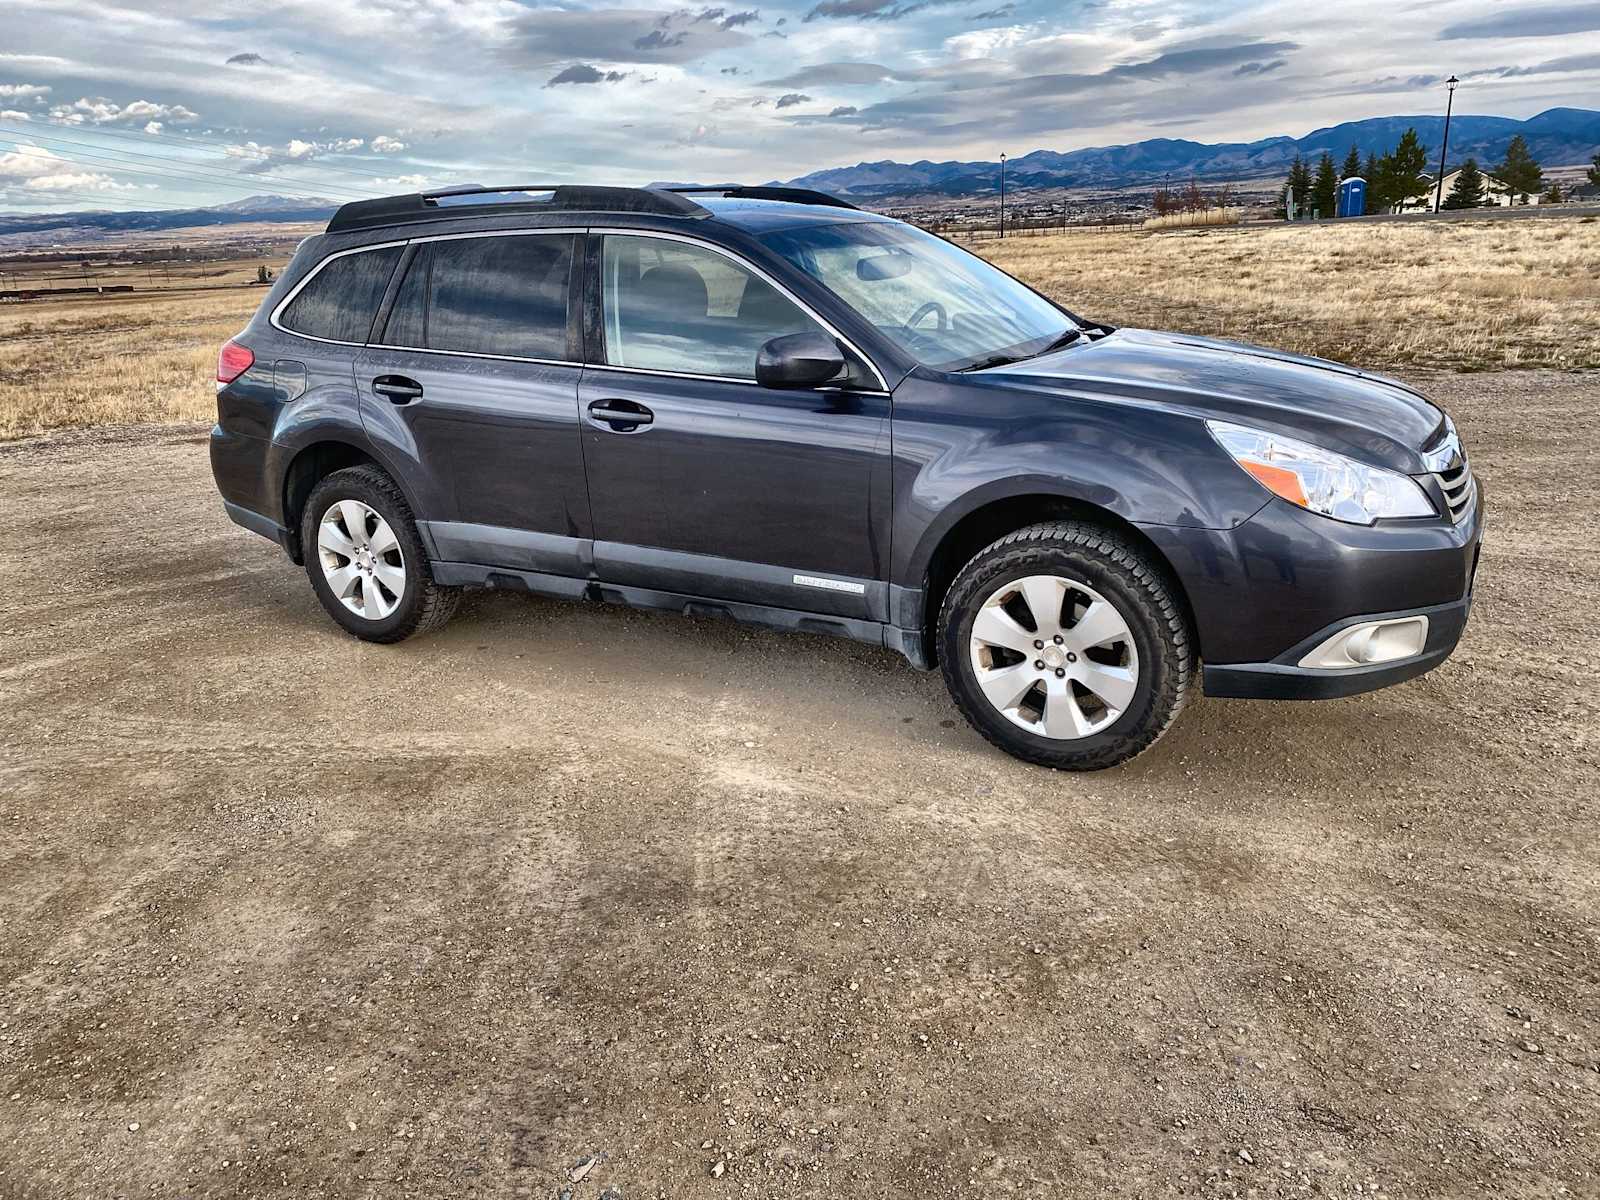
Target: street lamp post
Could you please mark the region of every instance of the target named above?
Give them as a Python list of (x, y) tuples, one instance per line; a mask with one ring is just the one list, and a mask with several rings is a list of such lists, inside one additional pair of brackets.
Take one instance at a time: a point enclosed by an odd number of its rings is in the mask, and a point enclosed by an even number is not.
[(1440, 212), (1442, 205), (1442, 190), (1445, 170), (1449, 131), (1453, 101), (1453, 93), (1459, 81), (1453, 74), (1446, 82), (1448, 87), (1447, 110), (1442, 139), (1439, 173), (1436, 185), (1435, 213)]
[(1003, 239), (1005, 231), (1005, 173), (1006, 155), (1003, 151), (999, 156), (1000, 166), (1000, 190), (999, 194), (1000, 208), (999, 220), (1000, 219), (999, 237)]

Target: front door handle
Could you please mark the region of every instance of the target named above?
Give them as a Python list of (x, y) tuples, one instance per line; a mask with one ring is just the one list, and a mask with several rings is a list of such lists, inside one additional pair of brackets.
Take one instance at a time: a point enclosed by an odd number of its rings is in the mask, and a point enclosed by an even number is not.
[(624, 432), (651, 424), (653, 420), (653, 413), (649, 408), (631, 401), (613, 399), (593, 402), (588, 406), (588, 413), (593, 420), (609, 425), (613, 431)]
[(423, 387), (413, 379), (400, 375), (390, 375), (377, 376), (372, 382), (372, 388), (375, 393), (385, 397), (397, 405), (408, 404), (421, 399), (423, 395)]

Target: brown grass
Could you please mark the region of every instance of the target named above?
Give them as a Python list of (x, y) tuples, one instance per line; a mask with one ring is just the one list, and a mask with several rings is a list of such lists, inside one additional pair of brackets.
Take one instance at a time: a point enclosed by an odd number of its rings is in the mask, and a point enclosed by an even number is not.
[(215, 411), (214, 379), (218, 347), (245, 325), (266, 291), (262, 288), (230, 287), (40, 301), (0, 306), (0, 438), (17, 438), (53, 428), (114, 423), (182, 422), (212, 419)]
[[(979, 244), (979, 252), (1085, 315), (1112, 322), (1231, 337), (1378, 367), (1417, 365), (1466, 370), (1505, 366), (1600, 367), (1600, 223), (1569, 219), (1494, 221), (1040, 236)], [(0, 305), (0, 438), (16, 438), (60, 427), (111, 423), (209, 420), (214, 411), (213, 373), (218, 346), (242, 327), (262, 298), (262, 289), (236, 285), (255, 271), (254, 259), (217, 275), (218, 263), (194, 264), (191, 277), (174, 290)]]
[(1539, 219), (1306, 226), (1136, 234), (1075, 234), (980, 243), (975, 250), (1085, 316), (1109, 322), (1241, 339), (1339, 360), (1383, 367), (1411, 365), (1461, 370), (1530, 366), (1600, 367), (1600, 222), (1556, 218)]

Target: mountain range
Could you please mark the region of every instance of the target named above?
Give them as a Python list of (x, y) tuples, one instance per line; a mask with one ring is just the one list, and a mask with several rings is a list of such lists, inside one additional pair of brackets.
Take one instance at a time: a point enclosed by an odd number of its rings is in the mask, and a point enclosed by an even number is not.
[[(1152, 139), (1130, 144), (1067, 151), (1037, 150), (1007, 162), (1007, 187), (1073, 187), (1114, 188), (1195, 178), (1237, 180), (1282, 177), (1297, 154), (1314, 161), (1327, 151), (1340, 163), (1353, 144), (1363, 158), (1391, 150), (1407, 128), (1414, 127), (1435, 161), (1443, 133), (1444, 117), (1415, 115), (1372, 118), (1318, 129), (1300, 138), (1281, 136), (1245, 143), (1205, 143), (1176, 139)], [(1484, 167), (1500, 160), (1513, 136), (1523, 135), (1535, 160), (1549, 166), (1586, 162), (1600, 150), (1600, 111), (1555, 107), (1528, 119), (1463, 115), (1454, 117), (1450, 129), (1450, 162), (1457, 165), (1471, 155)], [(860, 199), (934, 195), (957, 197), (997, 190), (999, 162), (919, 161), (910, 164), (884, 160), (813, 172), (784, 182)]]
[[(1151, 139), (1131, 144), (1058, 151), (1041, 149), (1007, 161), (1007, 186), (1019, 188), (1117, 188), (1198, 179), (1239, 181), (1282, 177), (1297, 154), (1315, 161), (1325, 151), (1341, 162), (1353, 145), (1361, 156), (1388, 152), (1407, 128), (1415, 127), (1434, 160), (1444, 131), (1442, 116), (1382, 116), (1321, 128), (1299, 138), (1280, 136), (1244, 143), (1206, 143), (1177, 139)], [(219, 206), (154, 212), (81, 211), (61, 213), (0, 213), (0, 236), (75, 231), (90, 233), (167, 229), (248, 222), (301, 222), (326, 220), (338, 205), (335, 201), (306, 197), (254, 196)], [(1451, 120), (1450, 162), (1457, 165), (1471, 155), (1486, 167), (1499, 160), (1513, 136), (1523, 135), (1534, 158), (1546, 166), (1586, 163), (1600, 151), (1600, 111), (1555, 107), (1526, 120), (1489, 116), (1460, 115)], [(869, 203), (918, 196), (964, 197), (997, 190), (999, 162), (883, 160), (821, 170), (775, 184), (814, 188)]]

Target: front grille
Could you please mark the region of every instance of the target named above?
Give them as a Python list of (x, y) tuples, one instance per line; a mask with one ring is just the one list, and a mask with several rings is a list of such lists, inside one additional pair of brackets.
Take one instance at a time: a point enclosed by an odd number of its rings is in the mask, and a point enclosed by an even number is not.
[(1475, 482), (1469, 465), (1464, 456), (1458, 458), (1447, 468), (1434, 474), (1442, 491), (1453, 522), (1458, 524), (1471, 510), (1475, 494)]

